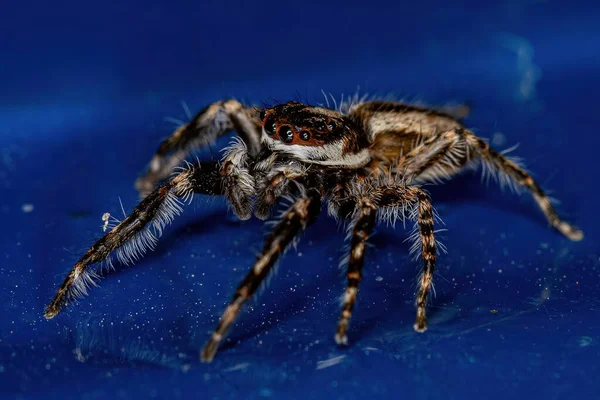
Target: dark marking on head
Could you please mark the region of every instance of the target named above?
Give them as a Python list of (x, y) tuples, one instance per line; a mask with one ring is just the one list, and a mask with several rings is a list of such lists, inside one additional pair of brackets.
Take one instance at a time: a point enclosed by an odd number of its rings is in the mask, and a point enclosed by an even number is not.
[(264, 110), (263, 123), (265, 133), (275, 139), (287, 144), (307, 146), (322, 146), (330, 144), (341, 145), (344, 153), (352, 153), (357, 152), (367, 144), (362, 131), (350, 118), (336, 111), (319, 107), (315, 107), (292, 101), (269, 108)]

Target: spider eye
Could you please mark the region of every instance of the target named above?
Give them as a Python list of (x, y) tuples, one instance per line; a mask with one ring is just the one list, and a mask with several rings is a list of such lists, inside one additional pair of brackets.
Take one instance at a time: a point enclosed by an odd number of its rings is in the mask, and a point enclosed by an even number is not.
[(309, 132), (304, 130), (305, 131), (301, 131), (299, 135), (302, 140), (304, 141), (308, 141), (310, 138), (310, 134)]
[(327, 123), (327, 127), (329, 130), (333, 130), (337, 128), (337, 124), (333, 121), (331, 121)]
[(282, 141), (289, 143), (293, 141), (293, 132), (289, 126), (282, 126), (279, 131), (279, 135)]
[(270, 118), (266, 120), (264, 124), (264, 130), (269, 136), (273, 136), (275, 134), (276, 130), (276, 126), (275, 122), (271, 119)]
[(265, 121), (264, 120), (266, 116), (266, 112), (264, 109), (260, 111), (259, 117), (261, 121)]

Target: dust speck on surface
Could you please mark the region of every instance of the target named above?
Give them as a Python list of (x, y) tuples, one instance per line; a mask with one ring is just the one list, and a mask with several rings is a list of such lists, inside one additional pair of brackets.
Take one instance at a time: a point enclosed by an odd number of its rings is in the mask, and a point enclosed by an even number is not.
[(331, 367), (338, 364), (342, 362), (346, 357), (347, 356), (343, 355), (324, 360), (323, 361), (319, 361), (318, 360), (316, 369), (318, 370)]
[(21, 207), (22, 212), (27, 213), (29, 213), (33, 211), (34, 209), (34, 205), (30, 203), (24, 203)]

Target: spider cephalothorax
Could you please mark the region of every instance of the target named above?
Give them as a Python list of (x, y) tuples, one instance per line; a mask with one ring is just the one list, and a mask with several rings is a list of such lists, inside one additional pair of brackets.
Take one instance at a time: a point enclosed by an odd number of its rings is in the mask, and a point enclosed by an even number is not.
[[(347, 331), (362, 274), (366, 243), (377, 221), (413, 220), (415, 224), (412, 250), (420, 254), (423, 264), (416, 300), (417, 312), (414, 329), (422, 333), (428, 327), (425, 309), (440, 245), (436, 243), (434, 226), (436, 215), (428, 195), (417, 183), (441, 181), (479, 162), (503, 184), (526, 189), (531, 193), (550, 224), (571, 240), (582, 240), (582, 232), (559, 218), (542, 189), (518, 163), (499, 153), (465, 127), (450, 110), (441, 111), (394, 102), (375, 101), (347, 103), (337, 110), (291, 102), (268, 108), (246, 107), (233, 99), (209, 105), (164, 141), (151, 161), (147, 172), (135, 184), (144, 198), (128, 217), (116, 225), (80, 258), (63, 282), (45, 312), (46, 318), (54, 318), (69, 301), (82, 294), (99, 278), (97, 264), (115, 259), (124, 263), (134, 262), (148, 249), (153, 247), (166, 226), (192, 198), (193, 194), (223, 195), (241, 220), (253, 215), (263, 219), (269, 217), (273, 205), (284, 196), (292, 196), (294, 201), (265, 241), (265, 245), (248, 274), (241, 283), (200, 357), (211, 362), (220, 343), (244, 304), (258, 289), (279, 257), (296, 237), (314, 221), (325, 202), (330, 216), (349, 221), (350, 250), (345, 262), (347, 266), (347, 284), (335, 339), (338, 344), (347, 344)], [(221, 162), (199, 162), (179, 167), (182, 155), (227, 133), (235, 129), (239, 136), (225, 151)], [(167, 180), (175, 167), (181, 171)]]
[(320, 107), (314, 107), (296, 102), (288, 102), (263, 111), (260, 116), (263, 124), (263, 141), (269, 149), (279, 152), (289, 154), (301, 161), (323, 165), (351, 168), (362, 167), (370, 161), (367, 138), (362, 129), (346, 116), (336, 111)]

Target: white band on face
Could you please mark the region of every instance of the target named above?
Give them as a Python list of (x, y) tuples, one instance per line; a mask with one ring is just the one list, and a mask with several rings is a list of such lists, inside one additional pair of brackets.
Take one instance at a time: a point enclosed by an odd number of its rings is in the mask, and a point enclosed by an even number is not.
[(272, 151), (279, 152), (291, 155), (301, 161), (322, 165), (333, 166), (338, 166), (344, 168), (358, 168), (367, 164), (371, 158), (368, 148), (363, 149), (357, 153), (351, 153), (343, 154), (343, 141), (339, 141), (321, 146), (309, 146), (289, 144), (283, 143), (268, 136), (263, 130), (262, 140)]

